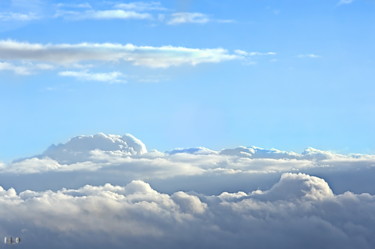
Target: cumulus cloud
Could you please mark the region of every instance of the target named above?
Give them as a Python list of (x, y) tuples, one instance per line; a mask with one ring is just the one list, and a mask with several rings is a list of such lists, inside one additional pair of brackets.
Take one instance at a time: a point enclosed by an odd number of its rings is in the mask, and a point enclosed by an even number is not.
[[(342, 193), (346, 191), (375, 193), (375, 189), (369, 177), (375, 175), (375, 155), (344, 155), (308, 148), (301, 153), (255, 147), (240, 147), (216, 151), (202, 147), (193, 148), (177, 149), (166, 152), (160, 152), (156, 150), (147, 150), (143, 142), (129, 134), (122, 136), (116, 135), (98, 134), (89, 136), (79, 136), (71, 139), (65, 143), (53, 145), (40, 155), (15, 161), (0, 168), (0, 180), (4, 187), (14, 187), (19, 190), (33, 189), (58, 189), (64, 187), (76, 188), (88, 184), (103, 184), (107, 182), (119, 184), (136, 179), (147, 181), (153, 184), (160, 190), (171, 192), (175, 192), (180, 190), (195, 191), (208, 194), (217, 194), (224, 191), (239, 191), (245, 188), (250, 192), (259, 188), (269, 188), (284, 172), (302, 172), (319, 176), (328, 179), (337, 193)], [(361, 180), (361, 185), (355, 184)]]
[(180, 47), (168, 46), (157, 47), (147, 46), (138, 46), (131, 44), (95, 43), (65, 44), (43, 44), (20, 42), (9, 40), (2, 40), (0, 43), (0, 59), (5, 60), (21, 60), (53, 63), (63, 65), (67, 65), (71, 63), (76, 63), (92, 61), (115, 62), (128, 62), (137, 66), (144, 66), (154, 68), (167, 68), (172, 66), (191, 65), (197, 65), (203, 63), (216, 63), (228, 60), (239, 59), (238, 55), (229, 53), (227, 50), (219, 48), (215, 49), (201, 49)]
[(75, 189), (63, 189), (56, 191), (34, 191), (28, 190), (18, 193), (13, 189), (0, 188), (0, 201), (2, 208), (0, 212), (1, 229), (4, 234), (16, 234), (21, 236), (25, 245), (29, 248), (58, 248), (86, 246), (92, 248), (100, 248), (104, 246), (115, 248), (149, 248), (153, 247), (170, 248), (244, 248), (251, 244), (254, 248), (372, 248), (375, 244), (373, 233), (375, 229), (375, 218), (374, 214), (375, 200), (374, 195), (346, 193), (338, 195), (333, 194), (328, 184), (322, 179), (304, 174), (289, 174), (282, 175), (279, 182), (268, 190), (253, 192), (223, 193), (219, 195), (204, 195), (180, 191), (168, 194), (157, 191), (144, 181), (135, 180), (124, 186), (108, 184), (97, 186), (88, 185)]
[(244, 248), (250, 244), (256, 248), (373, 248), (375, 244), (373, 234), (375, 230), (375, 190), (372, 183), (375, 172), (375, 155), (344, 155), (308, 148), (301, 153), (255, 147), (240, 147), (215, 151), (203, 147), (179, 149), (163, 152), (148, 150), (143, 142), (129, 134), (121, 135), (100, 134), (74, 137), (65, 143), (51, 146), (40, 155), (16, 161), (9, 164), (0, 164), (0, 224), (0, 232), (5, 235), (20, 236), (23, 244), (29, 248), (76, 248), (80, 247), (101, 248), (105, 247), (118, 248), (151, 248), (156, 246), (162, 248)]
[(91, 160), (92, 152), (99, 150), (103, 152), (117, 152), (121, 153), (121, 156), (140, 155), (147, 153), (147, 150), (145, 144), (130, 134), (127, 134), (123, 136), (115, 135), (107, 135), (103, 133), (98, 133), (100, 134), (85, 136), (81, 136), (75, 137), (71, 139), (65, 144), (53, 145), (44, 152), (43, 157), (47, 157), (55, 160), (61, 163), (67, 163), (67, 164)]
[(93, 73), (86, 71), (63, 71), (58, 73), (60, 76), (71, 77), (78, 79), (78, 80), (91, 81), (107, 82), (112, 83), (122, 83), (126, 82), (125, 77), (125, 75), (120, 72), (100, 73)]

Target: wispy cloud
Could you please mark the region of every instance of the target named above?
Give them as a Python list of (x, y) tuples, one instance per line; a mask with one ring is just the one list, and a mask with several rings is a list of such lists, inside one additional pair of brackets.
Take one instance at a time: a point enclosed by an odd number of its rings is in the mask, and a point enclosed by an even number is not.
[(176, 12), (178, 13), (173, 13), (170, 15), (162, 15), (163, 17), (161, 20), (166, 22), (166, 24), (170, 25), (189, 24), (187, 23), (194, 24), (205, 24), (210, 22), (225, 23), (231, 23), (235, 21), (231, 20), (226, 20), (216, 19), (212, 18), (206, 14), (202, 13), (192, 12)]
[(237, 54), (241, 56), (245, 56), (246, 57), (251, 56), (249, 57), (254, 56), (266, 56), (270, 55), (272, 56), (278, 54), (275, 52), (249, 52), (242, 50), (237, 49), (237, 50), (233, 51)]
[(185, 12), (182, 12), (178, 13), (174, 13), (172, 14), (170, 19), (166, 22), (168, 23), (166, 24), (173, 25), (188, 23), (201, 23), (199, 24), (207, 23), (211, 20), (210, 19), (206, 14), (200, 13), (193, 13)]
[(141, 13), (133, 11), (127, 11), (119, 9), (115, 9), (113, 10), (88, 10), (83, 12), (73, 11), (62, 11), (58, 12), (57, 16), (62, 16), (66, 18), (78, 20), (87, 19), (99, 19), (97, 20), (103, 19), (101, 20), (110, 19), (141, 19), (139, 20), (146, 19), (151, 19), (152, 17), (150, 14), (146, 13)]
[(88, 61), (127, 62), (137, 66), (144, 66), (154, 68), (167, 68), (172, 66), (191, 65), (197, 65), (203, 63), (216, 63), (228, 60), (238, 59), (240, 55), (229, 53), (227, 50), (219, 48), (213, 49), (203, 49), (167, 46), (158, 47), (146, 46), (138, 46), (131, 44), (95, 43), (65, 44), (41, 44), (20, 42), (7, 40), (0, 41), (0, 59), (5, 60), (23, 60), (53, 63), (63, 65)]
[(309, 58), (314, 59), (319, 58), (322, 56), (315, 54), (311, 53), (309, 54), (300, 54), (296, 56), (299, 58)]
[(343, 5), (350, 4), (355, 1), (353, 0), (340, 0), (337, 5)]
[(124, 83), (126, 82), (125, 77), (125, 75), (120, 72), (99, 73), (94, 73), (86, 71), (63, 71), (58, 73), (60, 76), (71, 77), (75, 78), (79, 80), (88, 81), (95, 81), (113, 83)]
[(30, 75), (31, 73), (31, 72), (27, 67), (19, 66), (6, 62), (0, 62), (0, 71), (10, 71), (16, 74), (23, 75)]
[(40, 16), (34, 13), (26, 13), (8, 12), (0, 12), (0, 21), (4, 22), (11, 21), (21, 21), (23, 22), (35, 20), (42, 18)]
[(21, 75), (28, 75), (38, 72), (36, 71), (46, 70), (50, 70), (54, 69), (54, 66), (49, 64), (37, 63), (38, 64), (32, 63), (23, 62), (16, 64), (15, 64), (7, 62), (0, 62), (0, 71), (10, 71), (16, 74)]
[(164, 11), (168, 10), (166, 8), (162, 6), (160, 2), (132, 2), (128, 3), (123, 3), (115, 4), (114, 7), (117, 8), (130, 10), (143, 11)]
[(113, 19), (130, 19), (147, 20), (155, 22), (164, 23), (168, 25), (176, 25), (189, 23), (194, 24), (203, 24), (211, 22), (224, 23), (229, 23), (234, 21), (232, 20), (216, 19), (208, 16), (207, 14), (196, 12), (180, 12), (170, 13), (174, 11), (166, 8), (159, 2), (132, 2), (128, 3), (109, 4), (103, 9), (102, 5), (100, 8), (86, 4), (81, 5), (63, 4), (57, 5), (58, 9), (54, 17), (60, 17), (72, 20), (94, 19), (98, 20)]

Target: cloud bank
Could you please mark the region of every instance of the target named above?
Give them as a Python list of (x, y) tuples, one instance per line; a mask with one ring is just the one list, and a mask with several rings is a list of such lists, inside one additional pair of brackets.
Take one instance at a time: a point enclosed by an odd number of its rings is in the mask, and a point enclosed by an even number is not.
[(309, 148), (301, 153), (292, 152), (275, 149), (265, 149), (253, 146), (247, 147), (243, 146), (215, 151), (204, 147), (177, 149), (165, 152), (154, 150), (148, 150), (143, 142), (128, 133), (124, 136), (101, 134), (74, 137), (67, 142), (57, 145), (53, 145), (40, 155), (14, 161), (0, 168), (0, 182), (5, 187), (13, 187), (20, 191), (29, 189), (44, 190), (50, 189), (57, 190), (64, 187), (71, 188), (78, 188), (86, 184), (95, 185), (102, 185), (109, 183), (120, 185), (135, 180), (141, 180), (151, 183), (160, 191), (171, 193), (179, 190), (194, 191), (207, 194), (218, 194), (224, 191), (236, 192), (244, 189), (251, 191), (261, 188), (270, 188), (283, 173), (294, 172), (301, 172), (318, 176), (328, 180), (336, 193), (343, 193), (347, 191), (358, 193), (366, 192), (375, 194), (375, 187), (372, 183), (371, 176), (375, 176), (375, 155), (345, 155)]
[(258, 248), (372, 248), (375, 244), (373, 233), (375, 229), (375, 199), (373, 195), (365, 194), (358, 195), (349, 192), (335, 196), (326, 182), (322, 179), (304, 174), (288, 174), (282, 175), (278, 183), (268, 190), (263, 191), (230, 193), (224, 192), (219, 195), (210, 196), (180, 191), (168, 194), (158, 192), (145, 182), (137, 180), (131, 182), (125, 186), (117, 186), (109, 184), (98, 186), (87, 185), (77, 189), (66, 189), (38, 192), (28, 190), (18, 193), (13, 189), (0, 189), (0, 202), (2, 207), (0, 216), (2, 232), (6, 234), (19, 233), (23, 239), (22, 243), (29, 248), (58, 248), (75, 247), (100, 248), (105, 245), (114, 248), (151, 248), (156, 246), (162, 248), (244, 248), (250, 246)]
[(118, 248), (178, 248), (244, 248), (250, 246), (257, 248), (373, 248), (375, 244), (375, 190), (373, 184), (375, 173), (375, 155), (345, 155), (309, 148), (300, 153), (246, 146), (215, 151), (204, 147), (175, 149), (167, 152), (146, 149), (144, 142), (129, 134), (121, 135), (98, 134), (74, 137), (65, 143), (50, 146), (46, 151), (39, 155), (0, 165), (0, 232), (5, 235), (22, 237), (22, 246), (29, 248), (101, 248), (105, 247)]

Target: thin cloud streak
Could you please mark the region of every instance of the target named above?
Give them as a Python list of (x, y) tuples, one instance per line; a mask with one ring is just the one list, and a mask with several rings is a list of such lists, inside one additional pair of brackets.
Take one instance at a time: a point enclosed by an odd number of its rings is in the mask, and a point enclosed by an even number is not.
[(99, 73), (94, 73), (86, 71), (63, 71), (58, 73), (58, 75), (66, 77), (72, 77), (78, 79), (78, 80), (89, 81), (107, 82), (112, 83), (124, 83), (126, 82), (125, 77), (125, 75), (120, 72)]
[(118, 62), (128, 62), (137, 66), (144, 66), (154, 68), (167, 68), (172, 66), (191, 65), (197, 65), (203, 63), (216, 63), (224, 61), (238, 59), (238, 55), (229, 53), (227, 50), (219, 48), (213, 49), (201, 49), (180, 47), (168, 46), (157, 47), (147, 46), (138, 46), (131, 44), (97, 43), (63, 44), (42, 44), (12, 41), (10, 40), (4, 40), (0, 42), (0, 59), (5, 60), (22, 60), (46, 62), (65, 65), (73, 63), (77, 63), (91, 61)]

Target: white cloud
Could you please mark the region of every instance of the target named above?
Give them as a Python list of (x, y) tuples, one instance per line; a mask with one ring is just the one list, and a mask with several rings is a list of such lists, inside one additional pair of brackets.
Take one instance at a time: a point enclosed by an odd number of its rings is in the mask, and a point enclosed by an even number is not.
[(141, 13), (133, 11), (126, 11), (118, 9), (114, 9), (116, 10), (90, 10), (83, 13), (77, 13), (74, 17), (74, 18), (79, 19), (151, 19), (152, 17), (150, 14), (146, 13)]
[(160, 2), (131, 2), (129, 3), (123, 3), (115, 4), (114, 7), (117, 8), (131, 10), (139, 11), (154, 10), (163, 11), (168, 10), (162, 6)]
[(40, 63), (20, 62), (22, 63), (15, 64), (7, 62), (0, 62), (0, 71), (10, 71), (16, 74), (21, 75), (30, 75), (42, 70), (50, 70), (54, 69), (54, 66), (50, 64)]
[(30, 72), (29, 68), (23, 66), (19, 66), (6, 62), (0, 62), (0, 71), (10, 71), (16, 74), (23, 75), (29, 75), (31, 74), (31, 70)]
[(222, 23), (231, 23), (235, 22), (233, 20), (223, 19), (214, 19), (208, 16), (207, 14), (195, 12), (175, 12), (177, 13), (173, 13), (170, 15), (159, 15), (159, 20), (166, 22), (166, 24), (171, 25), (176, 25), (189, 23), (192, 24), (203, 24), (211, 22)]
[(202, 24), (207, 23), (211, 21), (209, 17), (205, 14), (201, 13), (181, 12), (177, 12), (179, 13), (173, 13), (170, 18), (167, 22), (167, 24), (172, 25), (182, 24), (187, 23), (197, 23)]
[(58, 73), (60, 76), (71, 77), (75, 78), (79, 80), (90, 81), (95, 81), (113, 83), (122, 83), (126, 82), (125, 77), (125, 75), (120, 72), (100, 73), (93, 73), (85, 71), (63, 71)]
[(310, 53), (312, 54), (300, 54), (296, 57), (303, 58), (310, 58), (314, 59), (322, 57), (321, 56), (316, 54)]
[[(373, 233), (375, 229), (375, 191), (372, 180), (375, 175), (375, 155), (342, 155), (310, 148), (300, 153), (254, 147), (240, 147), (215, 151), (203, 147), (172, 150), (168, 152), (148, 151), (144, 143), (131, 135), (107, 135), (102, 134), (75, 137), (63, 144), (53, 145), (40, 155), (8, 164), (0, 164), (0, 213), (1, 233), (20, 236), (29, 248), (73, 248), (88, 247), (96, 249), (105, 247), (118, 248), (244, 248), (250, 244), (257, 248), (353, 248), (366, 249), (375, 247)], [(361, 194), (369, 191), (373, 194)], [(356, 194), (347, 190), (355, 190)]]
[(56, 7), (61, 8), (77, 8), (86, 9), (90, 9), (92, 8), (91, 4), (87, 3), (70, 4), (64, 3), (60, 3), (56, 4)]
[(29, 248), (51, 248), (80, 247), (101, 248), (105, 246), (113, 248), (205, 248), (244, 248), (250, 245), (255, 248), (341, 248), (348, 249), (355, 248), (362, 249), (373, 248), (375, 244), (373, 233), (375, 229), (375, 196), (368, 194), (354, 194), (349, 192), (335, 196), (326, 182), (322, 179), (304, 174), (284, 174), (277, 184), (267, 190), (254, 192), (225, 193), (218, 195), (203, 195), (180, 191), (169, 194), (162, 193), (152, 188), (148, 183), (137, 180), (123, 186), (108, 184), (97, 186), (88, 185), (79, 188), (54, 191), (34, 191), (28, 190), (17, 193), (13, 188), (5, 189), (0, 187), (0, 215), (1, 229), (4, 234), (18, 233)]
[(0, 21), (4, 22), (11, 21), (30, 21), (40, 19), (41, 17), (34, 13), (26, 13), (8, 12), (0, 12)]
[(272, 55), (276, 55), (276, 53), (274, 52), (249, 52), (242, 50), (237, 49), (237, 50), (233, 51), (237, 54), (243, 56), (259, 56)]
[(103, 152), (121, 152), (120, 156), (141, 155), (147, 153), (147, 149), (144, 143), (143, 144), (140, 140), (129, 134), (123, 136), (115, 135), (107, 135), (103, 133), (98, 134), (89, 136), (82, 136), (74, 137), (64, 144), (54, 145), (50, 146), (44, 153), (43, 156), (46, 157), (51, 158), (61, 163), (73, 163), (90, 160), (92, 156), (92, 152), (99, 150)]
[(67, 66), (71, 64), (75, 64), (83, 62), (92, 62), (96, 61), (111, 62), (128, 62), (137, 66), (144, 66), (154, 68), (167, 68), (172, 66), (191, 65), (197, 65), (203, 63), (216, 63), (228, 60), (239, 59), (238, 55), (229, 53), (227, 50), (219, 48), (213, 49), (203, 49), (168, 46), (157, 47), (147, 46), (138, 46), (131, 44), (95, 43), (65, 44), (43, 44), (20, 42), (8, 40), (2, 40), (0, 43), (0, 59), (5, 60), (19, 60), (58, 64)]
[[(52, 146), (40, 155), (16, 161), (8, 164), (0, 169), (0, 182), (16, 182), (18, 186), (10, 185), (19, 189), (35, 188), (40, 189), (55, 189), (59, 187), (75, 187), (87, 184), (102, 184), (109, 182), (118, 184), (137, 179), (148, 181), (167, 191), (190, 190), (211, 194), (220, 191), (237, 191), (241, 189), (255, 190), (260, 187), (269, 187), (277, 177), (286, 172), (302, 172), (327, 177), (333, 184), (335, 190), (339, 193), (347, 191), (375, 193), (375, 188), (368, 180), (369, 175), (375, 175), (375, 155), (342, 155), (310, 148), (300, 153), (254, 147), (240, 147), (215, 151), (203, 147), (182, 149), (177, 149), (164, 153), (156, 151), (147, 151), (146, 146), (138, 139), (130, 135), (121, 136), (115, 135), (98, 134), (91, 136), (81, 136), (73, 138), (66, 143)], [(22, 175), (23, 181), (16, 180)], [(70, 181), (66, 182), (65, 177), (69, 177)], [(361, 186), (355, 183), (361, 181)]]
[(353, 0), (340, 0), (338, 3), (338, 5), (343, 5), (350, 4), (355, 1)]

